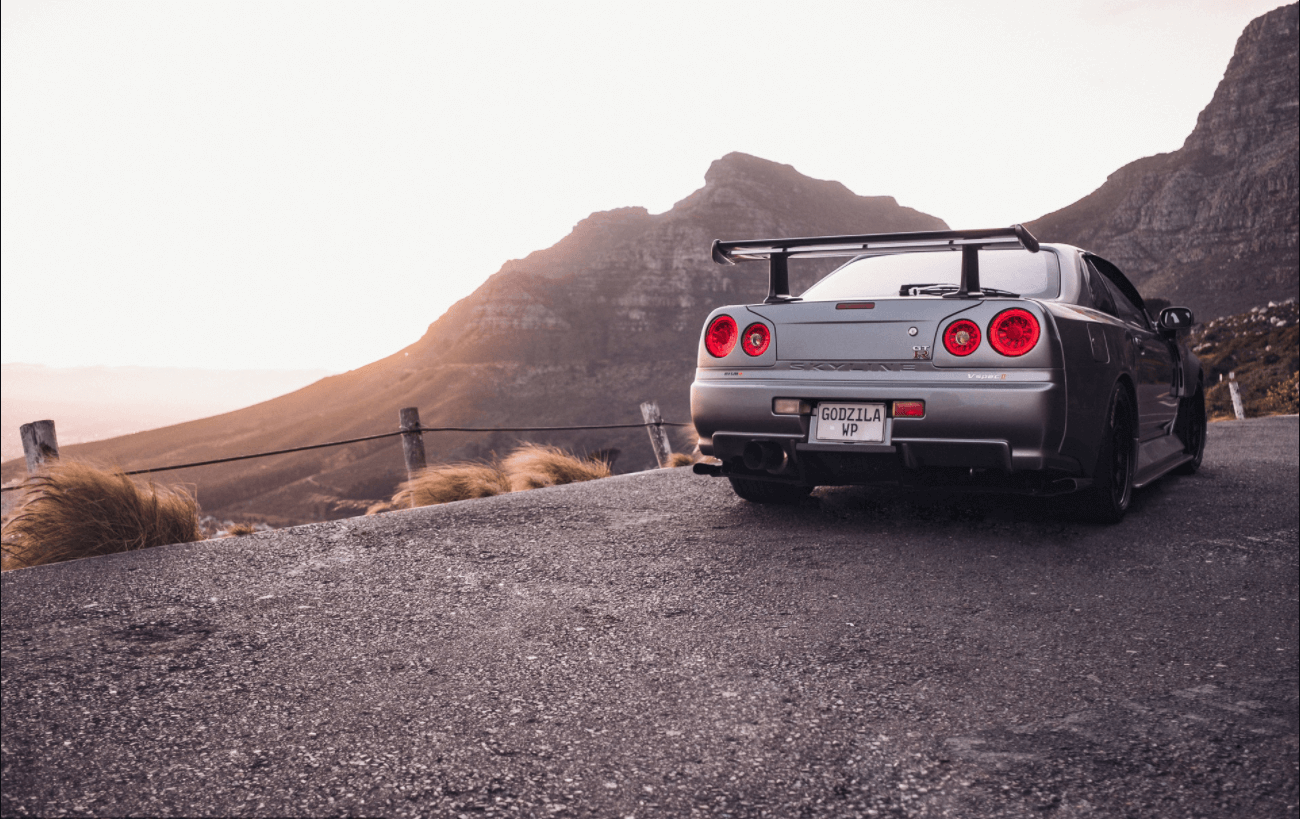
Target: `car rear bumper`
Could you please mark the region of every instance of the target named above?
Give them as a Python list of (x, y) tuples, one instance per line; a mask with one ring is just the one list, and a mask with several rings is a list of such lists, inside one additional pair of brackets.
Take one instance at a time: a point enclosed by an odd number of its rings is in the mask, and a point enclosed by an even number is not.
[[(999, 473), (1051, 472), (1081, 475), (1078, 462), (1059, 454), (1066, 418), (1066, 390), (1060, 370), (1047, 370), (1041, 380), (976, 381), (876, 380), (865, 382), (842, 380), (795, 380), (787, 378), (697, 378), (692, 387), (692, 413), (702, 453), (718, 458), (725, 474), (825, 483), (854, 483), (893, 479), (908, 473), (949, 470), (987, 470)], [(891, 402), (897, 400), (925, 401), (924, 418), (887, 418), (882, 442), (870, 444), (817, 442), (809, 440), (810, 416), (774, 415), (773, 399), (792, 398), (813, 402)], [(755, 443), (781, 448), (785, 458), (768, 457), (760, 470), (744, 466), (746, 448)]]

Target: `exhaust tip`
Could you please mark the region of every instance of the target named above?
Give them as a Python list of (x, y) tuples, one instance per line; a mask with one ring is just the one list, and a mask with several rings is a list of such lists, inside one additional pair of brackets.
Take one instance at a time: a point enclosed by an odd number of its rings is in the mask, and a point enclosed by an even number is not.
[(766, 471), (774, 474), (782, 472), (787, 466), (789, 458), (784, 448), (772, 441), (750, 441), (744, 448), (742, 457), (746, 469), (753, 471)]

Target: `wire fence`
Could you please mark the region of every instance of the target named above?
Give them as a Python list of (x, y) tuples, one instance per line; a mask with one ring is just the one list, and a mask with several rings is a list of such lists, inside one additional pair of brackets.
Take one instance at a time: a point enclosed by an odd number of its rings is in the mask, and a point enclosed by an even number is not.
[[(418, 427), (354, 438), (201, 461), (126, 471), (122, 474), (130, 476), (213, 465), (353, 444), (417, 433), (455, 432), (474, 433), (509, 432), (538, 432), (631, 429), (669, 426), (678, 427), (689, 427), (691, 423), (681, 422), (657, 421), (655, 422), (600, 425), (578, 425), (523, 427)], [(0, 487), (0, 492), (16, 491), (23, 488), (22, 484)]]

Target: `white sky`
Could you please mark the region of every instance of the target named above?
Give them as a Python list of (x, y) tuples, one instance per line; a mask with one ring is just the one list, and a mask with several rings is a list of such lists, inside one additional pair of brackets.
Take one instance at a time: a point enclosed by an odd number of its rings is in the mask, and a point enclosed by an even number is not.
[(1277, 0), (1066, 0), (1062, 2), (591, 2), (100, 2), (89, 0), (4, 0), (3, 9), (1, 327), (4, 362), (252, 368), (355, 368), (413, 343), (442, 312), (509, 260), (553, 244), (590, 212), (638, 204), (660, 213), (701, 185), (709, 162), (735, 149), (791, 165), (809, 176), (839, 180), (861, 195), (888, 195), (959, 227), (999, 226), (1040, 216), (1083, 197), (1129, 160), (1180, 147), (1222, 75), (1242, 28)]

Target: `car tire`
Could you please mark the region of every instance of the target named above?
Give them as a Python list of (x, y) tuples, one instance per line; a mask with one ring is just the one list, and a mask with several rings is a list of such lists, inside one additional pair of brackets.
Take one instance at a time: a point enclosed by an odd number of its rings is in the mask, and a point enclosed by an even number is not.
[(1175, 434), (1184, 442), (1184, 452), (1192, 456), (1192, 460), (1185, 463), (1173, 470), (1175, 474), (1190, 475), (1198, 471), (1203, 459), (1207, 430), (1207, 418), (1204, 391), (1198, 387), (1195, 395), (1181, 399), (1175, 426)]
[(1118, 523), (1124, 516), (1131, 502), (1136, 466), (1136, 446), (1134, 442), (1132, 402), (1126, 389), (1121, 385), (1116, 385), (1110, 400), (1098, 458), (1091, 486), (1079, 495), (1080, 509), (1085, 520), (1108, 524)]
[(736, 495), (749, 502), (763, 504), (795, 504), (807, 498), (814, 487), (802, 485), (729, 477), (732, 488)]

